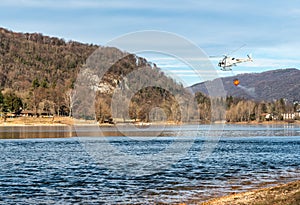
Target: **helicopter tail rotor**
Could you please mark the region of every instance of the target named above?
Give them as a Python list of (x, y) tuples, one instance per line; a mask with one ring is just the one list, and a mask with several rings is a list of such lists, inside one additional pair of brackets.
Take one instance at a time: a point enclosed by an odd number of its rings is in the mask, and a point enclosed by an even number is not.
[(253, 61), (252, 56), (252, 54), (248, 54), (247, 56), (250, 61)]

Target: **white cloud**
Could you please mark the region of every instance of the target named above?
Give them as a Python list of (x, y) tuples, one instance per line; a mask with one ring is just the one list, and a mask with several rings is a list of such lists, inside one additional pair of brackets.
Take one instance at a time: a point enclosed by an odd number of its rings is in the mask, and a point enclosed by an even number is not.
[[(228, 53), (246, 43), (246, 46), (233, 54), (234, 57), (245, 57), (249, 52), (253, 54), (254, 62), (242, 64), (234, 68), (235, 73), (287, 67), (300, 67), (300, 54), (299, 50), (300, 46), (299, 36), (300, 32), (300, 11), (297, 1), (283, 1), (275, 0), (271, 3), (257, 0), (249, 2), (236, 0), (222, 1), (206, 1), (190, 0), (183, 2), (178, 0), (168, 1), (144, 1), (130, 0), (126, 1), (120, 0), (109, 1), (87, 0), (2, 0), (0, 5), (2, 24), (7, 26), (7, 28), (25, 32), (39, 32), (67, 39), (79, 40), (83, 42), (98, 43), (104, 44), (116, 36), (129, 32), (145, 29), (164, 30), (177, 33), (195, 42), (210, 55), (220, 55)], [(148, 59), (162, 68), (171, 70), (183, 77), (192, 77), (192, 71), (184, 70), (188, 66), (183, 62), (177, 61), (172, 57), (156, 57)], [(25, 10), (17, 15), (13, 12), (9, 12), (15, 8), (30, 8), (30, 12), (34, 9), (40, 13), (41, 17), (37, 18), (31, 13)], [(212, 64), (218, 70), (217, 63), (219, 59), (213, 59)], [(53, 19), (53, 11), (56, 18), (61, 17), (59, 21)], [(220, 76), (225, 73), (217, 71)], [(195, 62), (202, 60), (194, 58)]]

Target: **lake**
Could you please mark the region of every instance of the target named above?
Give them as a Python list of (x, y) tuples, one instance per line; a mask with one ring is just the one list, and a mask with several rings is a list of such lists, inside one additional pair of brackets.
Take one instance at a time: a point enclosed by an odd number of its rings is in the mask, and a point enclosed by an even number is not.
[[(1, 153), (0, 162), (0, 204), (138, 204), (169, 203), (203, 201), (218, 196), (300, 179), (300, 126), (296, 124), (280, 125), (184, 125), (180, 126), (152, 127), (146, 129), (116, 128), (112, 127), (96, 128), (91, 126), (77, 128), (76, 132), (69, 127), (58, 126), (46, 127), (0, 127), (0, 149)], [(102, 131), (101, 137), (97, 137), (98, 128)]]

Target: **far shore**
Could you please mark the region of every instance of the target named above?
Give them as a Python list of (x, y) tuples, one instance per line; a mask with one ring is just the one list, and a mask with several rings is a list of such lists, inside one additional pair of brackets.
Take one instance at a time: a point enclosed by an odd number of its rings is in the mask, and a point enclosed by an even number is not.
[[(92, 120), (75, 120), (70, 117), (38, 117), (40, 118), (34, 117), (19, 117), (17, 118), (7, 118), (5, 122), (0, 117), (0, 127), (11, 126), (9, 127), (16, 126), (61, 126), (84, 125), (93, 125), (97, 124), (100, 126), (114, 126), (114, 124), (104, 123), (96, 123)], [(265, 125), (288, 124), (300, 124), (300, 120), (296, 120), (292, 121), (260, 121), (240, 122), (226, 122), (224, 124), (243, 125)], [(166, 122), (153, 122), (149, 123), (145, 122), (139, 122), (133, 123), (137, 126), (141, 126), (158, 125), (169, 126), (167, 125), (173, 126), (187, 124), (212, 124), (208, 122), (194, 122), (186, 123), (170, 121)], [(214, 124), (221, 124), (225, 122), (218, 121)], [(126, 125), (126, 123), (119, 122), (118, 125), (122, 124)]]

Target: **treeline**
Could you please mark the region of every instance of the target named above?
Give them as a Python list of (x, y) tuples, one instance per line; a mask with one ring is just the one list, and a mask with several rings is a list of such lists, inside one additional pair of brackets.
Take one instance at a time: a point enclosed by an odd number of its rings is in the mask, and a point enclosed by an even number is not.
[[(221, 118), (218, 113), (217, 109), (225, 109), (225, 114), (224, 119), (228, 122), (245, 122), (256, 121), (279, 120), (283, 120), (283, 114), (288, 113), (293, 113), (299, 110), (299, 103), (291, 103), (287, 101), (282, 98), (271, 102), (264, 102), (266, 101), (259, 102), (251, 100), (229, 96), (225, 98), (211, 98), (201, 93), (196, 93), (196, 99), (198, 104), (199, 114), (200, 114), (199, 119), (202, 121), (209, 121), (220, 120)], [(214, 103), (213, 108), (216, 110), (212, 110), (212, 103)]]
[(28, 91), (21, 94), (11, 89), (6, 89), (0, 93), (0, 114), (2, 113), (5, 115), (11, 113), (18, 115), (25, 111), (31, 111), (31, 115), (39, 116), (43, 113), (49, 115), (69, 115), (70, 111), (70, 97), (68, 94), (71, 90), (61, 86), (54, 86), (50, 87), (45, 81), (40, 81), (36, 78), (33, 82), (31, 87)]

